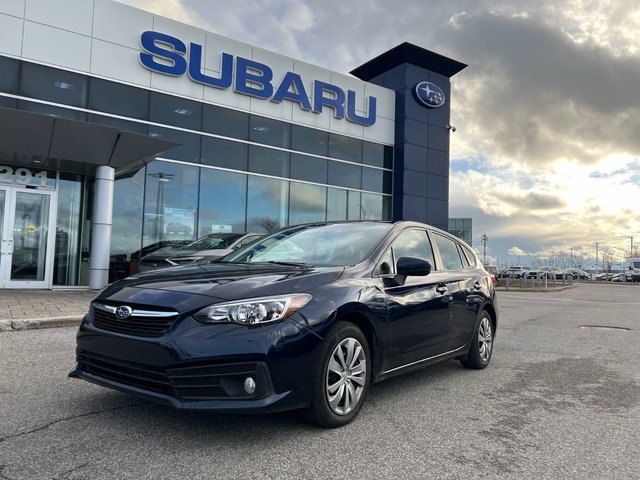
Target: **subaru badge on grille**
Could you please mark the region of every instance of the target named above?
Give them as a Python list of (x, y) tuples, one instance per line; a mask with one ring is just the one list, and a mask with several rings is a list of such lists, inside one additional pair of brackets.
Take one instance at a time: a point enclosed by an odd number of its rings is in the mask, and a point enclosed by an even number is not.
[(130, 315), (131, 317), (132, 309), (128, 306), (120, 306), (115, 310), (115, 314), (118, 319), (122, 320), (127, 319)]

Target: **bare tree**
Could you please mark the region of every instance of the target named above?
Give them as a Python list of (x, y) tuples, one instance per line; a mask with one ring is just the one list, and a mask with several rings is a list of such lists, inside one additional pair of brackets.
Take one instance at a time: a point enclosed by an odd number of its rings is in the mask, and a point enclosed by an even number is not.
[(268, 216), (264, 216), (263, 218), (262, 216), (260, 223), (267, 233), (271, 233), (276, 230), (280, 229), (280, 225), (277, 219)]
[(613, 254), (610, 250), (609, 247), (602, 252), (602, 268), (604, 272), (610, 273), (612, 272), (613, 258)]

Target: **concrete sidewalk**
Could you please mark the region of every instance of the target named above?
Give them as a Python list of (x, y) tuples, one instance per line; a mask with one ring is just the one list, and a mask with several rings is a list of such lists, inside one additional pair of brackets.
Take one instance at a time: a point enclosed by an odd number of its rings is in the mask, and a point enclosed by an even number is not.
[(97, 292), (86, 290), (22, 290), (0, 289), (0, 332), (6, 331), (74, 325), (78, 325), (83, 316), (87, 313), (90, 301), (94, 298)]

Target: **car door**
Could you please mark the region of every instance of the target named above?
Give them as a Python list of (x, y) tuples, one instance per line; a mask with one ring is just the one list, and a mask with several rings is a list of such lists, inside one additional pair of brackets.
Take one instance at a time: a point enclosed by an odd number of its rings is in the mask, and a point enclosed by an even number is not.
[[(473, 333), (479, 305), (483, 303), (481, 278), (478, 274), (475, 256), (469, 251), (469, 255), (465, 254), (465, 248), (454, 239), (436, 232), (432, 232), (431, 237), (440, 257), (444, 277), (442, 283), (447, 286), (447, 291), (451, 298), (450, 307), (449, 333), (448, 350), (451, 351), (464, 346), (468, 343)], [(472, 256), (472, 261), (467, 257)]]
[(418, 362), (445, 352), (448, 336), (449, 305), (450, 299), (442, 285), (442, 273), (435, 271), (425, 276), (408, 276), (400, 285), (395, 279), (395, 263), (399, 257), (408, 256), (426, 259), (435, 267), (433, 252), (426, 230), (415, 228), (402, 231), (394, 240), (380, 262), (379, 270), (382, 274), (388, 313), (387, 365), (391, 369)]

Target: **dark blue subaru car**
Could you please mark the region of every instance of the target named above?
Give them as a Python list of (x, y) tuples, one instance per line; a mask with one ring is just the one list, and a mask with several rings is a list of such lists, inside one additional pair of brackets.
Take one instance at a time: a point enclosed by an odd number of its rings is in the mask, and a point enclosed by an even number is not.
[(312, 223), (286, 228), (261, 238), (217, 262), (139, 274), (109, 285), (93, 301), (77, 335), (77, 366), (69, 375), (181, 409), (226, 412), (270, 412), (305, 408), (313, 421), (325, 427), (338, 427), (353, 420), (362, 406), (371, 383), (446, 359), (459, 359), (465, 367), (480, 369), (489, 365), (497, 324), (497, 311), (493, 281), (469, 246), (445, 232), (416, 222), (361, 222)]

